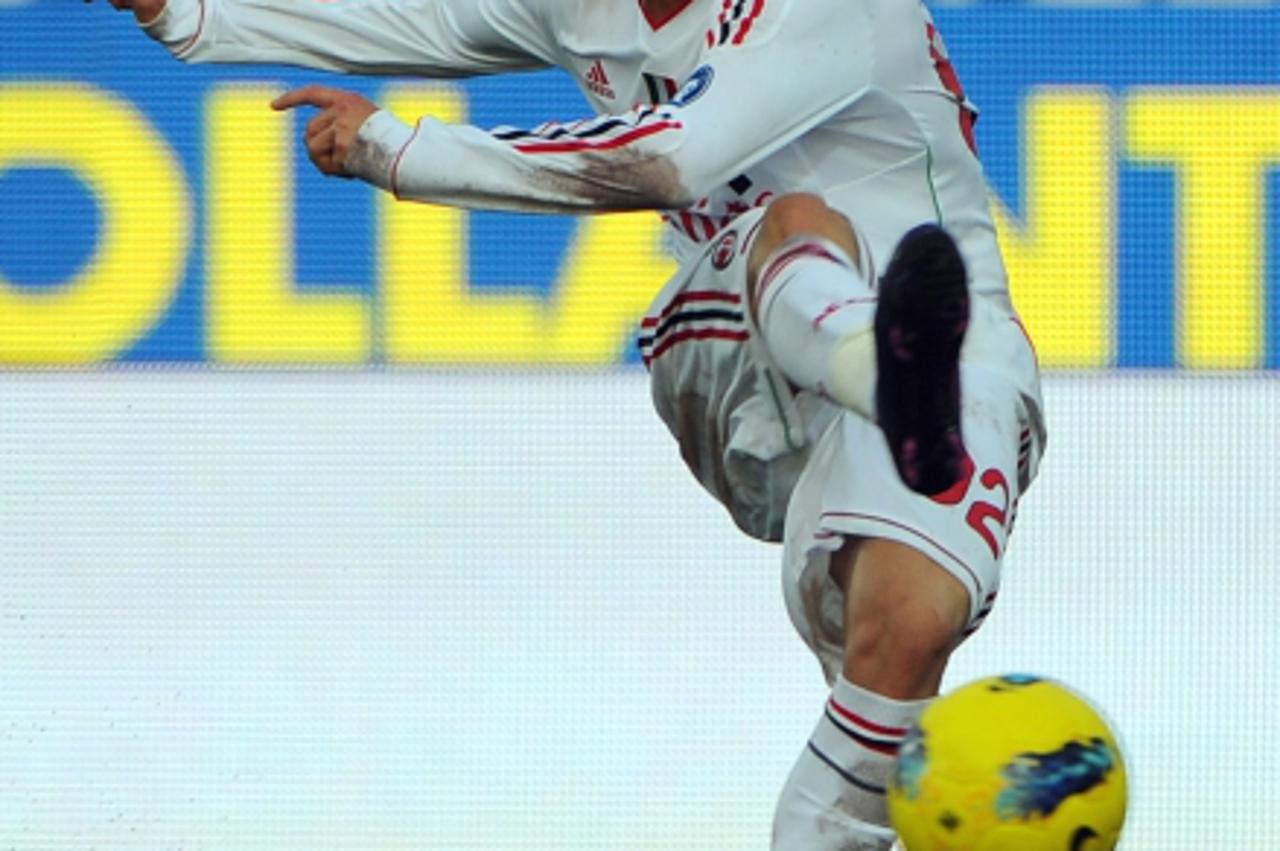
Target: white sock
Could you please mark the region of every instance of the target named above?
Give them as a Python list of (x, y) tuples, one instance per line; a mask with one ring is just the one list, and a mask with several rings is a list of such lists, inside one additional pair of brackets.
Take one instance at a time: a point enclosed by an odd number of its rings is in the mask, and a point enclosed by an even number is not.
[(897, 751), (911, 724), (919, 717), (931, 700), (897, 701), (851, 684), (839, 676), (821, 719), (791, 773), (780, 796), (774, 820), (772, 851), (887, 851), (896, 837), (889, 826), (885, 792)]
[(795, 385), (829, 397), (868, 418), (874, 418), (875, 363), (874, 320), (877, 295), (869, 282), (874, 279), (865, 246), (861, 252), (864, 268), (857, 267), (842, 249), (824, 238), (804, 235), (787, 240), (762, 265), (755, 291), (755, 317), (766, 346), (775, 363)]

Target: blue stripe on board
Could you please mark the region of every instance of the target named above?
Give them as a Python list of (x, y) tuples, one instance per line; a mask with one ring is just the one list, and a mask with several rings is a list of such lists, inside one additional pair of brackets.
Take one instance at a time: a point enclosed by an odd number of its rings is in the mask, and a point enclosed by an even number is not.
[[(1118, 177), (1116, 332), (1115, 366), (1145, 368), (1171, 368), (1175, 366), (1176, 286), (1174, 278), (1177, 223), (1173, 207), (1175, 192), (1173, 172), (1168, 167), (1121, 167)], [(1152, 239), (1152, 234), (1160, 234), (1162, 238)]]

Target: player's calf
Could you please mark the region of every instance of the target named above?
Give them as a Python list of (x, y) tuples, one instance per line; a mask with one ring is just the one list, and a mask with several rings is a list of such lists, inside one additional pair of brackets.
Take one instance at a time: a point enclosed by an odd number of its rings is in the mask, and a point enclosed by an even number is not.
[(969, 618), (970, 595), (961, 583), (921, 552), (900, 542), (881, 539), (851, 540), (832, 556), (831, 575), (845, 595), (845, 661), (815, 730), (792, 770), (775, 811), (773, 851), (888, 851), (895, 837), (889, 827), (886, 795), (888, 778), (908, 729), (937, 693), (943, 670)]
[(937, 692), (946, 663), (970, 619), (970, 594), (957, 579), (921, 551), (897, 541), (871, 538), (851, 542), (831, 557), (831, 575), (845, 596), (844, 674), (847, 679), (884, 696), (906, 700), (930, 697)]

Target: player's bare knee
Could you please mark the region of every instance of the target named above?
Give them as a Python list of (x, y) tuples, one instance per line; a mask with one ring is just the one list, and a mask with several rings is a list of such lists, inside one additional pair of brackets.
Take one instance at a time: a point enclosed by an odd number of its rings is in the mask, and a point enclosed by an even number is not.
[(863, 618), (851, 625), (847, 643), (847, 653), (854, 658), (879, 658), (893, 667), (905, 670), (919, 670), (930, 668), (947, 658), (959, 639), (961, 629), (949, 612), (923, 601), (913, 601), (882, 613), (877, 617)]
[(941, 607), (918, 602), (898, 612), (887, 637), (888, 651), (905, 664), (930, 665), (947, 658), (960, 637), (961, 625), (956, 623), (949, 612), (944, 611)]
[(801, 231), (834, 214), (839, 215), (829, 207), (821, 196), (811, 193), (798, 192), (783, 195), (771, 201), (765, 213), (765, 228)]
[(846, 626), (845, 647), (846, 667), (852, 665), (859, 667), (874, 664), (885, 652), (888, 642), (889, 627), (885, 617), (877, 613), (873, 616), (859, 618)]
[(855, 265), (860, 262), (859, 243), (853, 226), (846, 216), (828, 206), (819, 195), (808, 193), (793, 193), (779, 197), (770, 203), (763, 217), (760, 229), (753, 243), (748, 260), (748, 290), (753, 293), (759, 271), (771, 255), (787, 240), (800, 235), (811, 235), (829, 240), (843, 250)]
[(786, 240), (801, 234), (812, 234), (832, 241), (857, 261), (858, 243), (853, 226), (846, 216), (830, 207), (819, 195), (808, 193), (793, 193), (779, 197), (770, 203), (763, 217), (759, 233), (752, 248), (751, 260), (761, 262)]

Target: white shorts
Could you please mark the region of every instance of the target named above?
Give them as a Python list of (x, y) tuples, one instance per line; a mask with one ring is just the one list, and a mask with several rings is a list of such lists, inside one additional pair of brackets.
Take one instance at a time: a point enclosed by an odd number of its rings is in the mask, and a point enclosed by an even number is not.
[(850, 537), (879, 538), (901, 542), (925, 554), (959, 580), (970, 594), (970, 617), (964, 634), (975, 632), (990, 611), (998, 593), (1002, 558), (1013, 528), (1018, 502), (1033, 474), (1041, 449), (1041, 435), (1018, 391), (1004, 378), (979, 365), (962, 363), (962, 434), (972, 465), (970, 477), (946, 495), (946, 501), (924, 497), (908, 489), (897, 473), (881, 430), (867, 418), (840, 410), (819, 437), (790, 499), (784, 541), (783, 592), (791, 622), (818, 658), (829, 681), (839, 672), (843, 660), (844, 596), (829, 575), (829, 557)]
[(999, 585), (1000, 563), (1013, 523), (1017, 502), (1034, 476), (1043, 442), (1037, 370), (1030, 344), (1020, 325), (1001, 307), (978, 295), (972, 299), (970, 328), (961, 355), (962, 431), (974, 473), (946, 504), (915, 494), (900, 480), (879, 427), (866, 418), (807, 393), (791, 394), (786, 380), (771, 361), (746, 306), (746, 260), (763, 211), (754, 210), (733, 223), (679, 271), (657, 296), (642, 325), (640, 351), (649, 369), (654, 405), (677, 441), (683, 459), (704, 487), (726, 507), (740, 529), (757, 538), (783, 541), (783, 594), (794, 626), (832, 678), (843, 659), (843, 595), (828, 575), (829, 557), (849, 537), (886, 538), (915, 547), (956, 577), (970, 593), (969, 632), (977, 628), (990, 610)]

